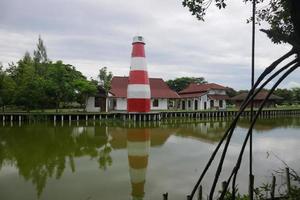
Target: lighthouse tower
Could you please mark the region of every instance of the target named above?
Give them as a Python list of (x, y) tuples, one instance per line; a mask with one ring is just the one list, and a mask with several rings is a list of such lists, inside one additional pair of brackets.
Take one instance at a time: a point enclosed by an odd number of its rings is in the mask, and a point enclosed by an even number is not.
[(127, 96), (127, 112), (150, 112), (150, 101), (151, 97), (149, 81), (146, 63), (144, 46), (145, 44), (144, 40), (142, 36), (135, 36), (133, 39), (132, 48), (131, 63), (129, 77), (128, 81)]

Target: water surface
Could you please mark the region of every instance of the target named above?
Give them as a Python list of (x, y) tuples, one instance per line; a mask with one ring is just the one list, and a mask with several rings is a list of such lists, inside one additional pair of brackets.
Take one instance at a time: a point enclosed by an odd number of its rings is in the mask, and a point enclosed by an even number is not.
[[(131, 124), (120, 122), (101, 122), (53, 124), (49, 123), (21, 124), (3, 124), (0, 128), (0, 200), (16, 200), (49, 199), (63, 200), (70, 199), (74, 200), (101, 199), (105, 200), (128, 199), (162, 199), (162, 193), (169, 192), (169, 199), (186, 199), (185, 195), (189, 193), (225, 129), (229, 125), (229, 121), (211, 121), (175, 120), (148, 124), (143, 123)], [(295, 169), (299, 171), (300, 161), (299, 153), (300, 149), (300, 118), (295, 118), (261, 119), (254, 130), (254, 168), (256, 185), (263, 182), (270, 182), (270, 177), (274, 170), (283, 167), (282, 162), (276, 156), (282, 159)], [(224, 167), (221, 180), (225, 179), (235, 162), (247, 130), (248, 120), (240, 122), (233, 138)], [(239, 188), (241, 192), (247, 191), (248, 163), (248, 151), (247, 149), (238, 179)], [(214, 172), (212, 167), (204, 181), (204, 191), (207, 192), (208, 184), (211, 183)]]

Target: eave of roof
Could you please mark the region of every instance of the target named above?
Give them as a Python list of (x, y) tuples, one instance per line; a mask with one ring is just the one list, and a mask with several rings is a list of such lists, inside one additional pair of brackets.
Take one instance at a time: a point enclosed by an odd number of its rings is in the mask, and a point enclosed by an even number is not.
[(226, 100), (230, 99), (229, 96), (225, 95), (208, 95), (208, 98), (212, 100)]
[(195, 98), (203, 96), (205, 94), (207, 94), (207, 92), (200, 92), (196, 93), (191, 93), (183, 94), (179, 94), (180, 98)]

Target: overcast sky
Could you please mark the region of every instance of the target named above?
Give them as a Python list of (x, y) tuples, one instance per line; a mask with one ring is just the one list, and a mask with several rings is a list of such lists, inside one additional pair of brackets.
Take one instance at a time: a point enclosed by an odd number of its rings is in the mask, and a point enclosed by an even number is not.
[[(239, 89), (248, 89), (250, 84), (251, 26), (245, 22), (251, 13), (251, 6), (243, 4), (241, 0), (231, 0), (227, 9), (220, 11), (213, 7), (209, 9), (205, 22), (197, 21), (181, 4), (181, 0), (132, 0), (128, 1), (120, 0), (22, 0), (0, 0), (0, 60), (6, 68), (8, 62), (15, 62), (21, 58), (26, 51), (32, 52), (35, 47), (39, 34), (41, 35), (47, 48), (49, 58), (53, 61), (60, 60), (73, 65), (87, 77), (96, 77), (100, 67), (107, 66), (114, 75), (127, 76), (129, 71), (132, 37), (138, 34), (144, 36), (146, 43), (146, 55), (150, 77), (160, 77), (166, 80), (184, 76), (204, 77), (208, 81)], [(289, 45), (273, 45), (263, 33), (257, 31), (256, 68), (257, 74), (279, 56), (289, 50)], [(285, 80), (279, 87), (291, 87), (300, 86), (299, 70)]]

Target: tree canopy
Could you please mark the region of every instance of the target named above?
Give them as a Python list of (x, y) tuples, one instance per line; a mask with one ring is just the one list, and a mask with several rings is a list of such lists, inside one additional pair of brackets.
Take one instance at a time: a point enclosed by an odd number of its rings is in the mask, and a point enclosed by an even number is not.
[(104, 89), (107, 94), (108, 92), (111, 88), (111, 83), (113, 75), (111, 71), (108, 72), (107, 69), (107, 67), (103, 67), (99, 70), (99, 74), (98, 76), (100, 80), (100, 84)]
[(207, 83), (203, 77), (181, 77), (179, 78), (175, 78), (174, 80), (170, 80), (166, 81), (166, 82), (171, 89), (177, 92), (181, 91), (182, 90), (187, 87), (190, 83), (199, 83), (199, 84), (203, 83)]

